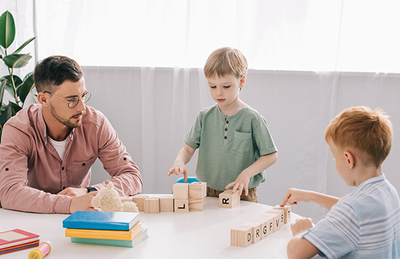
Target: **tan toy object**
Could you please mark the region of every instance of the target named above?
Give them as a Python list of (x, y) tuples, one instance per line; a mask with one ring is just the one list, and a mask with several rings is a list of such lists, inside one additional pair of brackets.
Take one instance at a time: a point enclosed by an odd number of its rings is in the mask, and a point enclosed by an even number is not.
[(122, 203), (120, 198), (116, 190), (115, 190), (112, 182), (110, 182), (106, 187), (99, 190), (96, 196), (92, 198), (91, 204), (94, 208), (98, 208), (102, 211), (121, 212), (121, 211), (126, 212), (139, 212), (139, 210), (136, 203), (132, 201), (126, 201)]

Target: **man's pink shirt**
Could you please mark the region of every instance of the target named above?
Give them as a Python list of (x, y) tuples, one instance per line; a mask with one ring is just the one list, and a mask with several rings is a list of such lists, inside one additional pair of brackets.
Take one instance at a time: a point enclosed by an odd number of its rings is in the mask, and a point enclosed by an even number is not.
[(70, 139), (63, 161), (59, 156), (49, 139), (42, 112), (42, 106), (38, 104), (32, 104), (19, 112), (4, 125), (0, 147), (0, 201), (3, 208), (23, 211), (43, 213), (69, 213), (72, 196), (56, 195), (63, 189), (69, 187), (79, 188), (89, 186), (91, 174), (91, 166), (98, 157), (105, 169), (110, 175), (112, 179), (92, 186), (98, 189), (105, 187), (109, 181), (113, 182), (115, 188), (120, 196), (130, 196), (141, 192), (143, 185), (141, 175), (137, 166), (128, 153), (109, 122), (103, 114), (91, 107), (87, 106), (80, 126), (72, 130), (68, 137)]

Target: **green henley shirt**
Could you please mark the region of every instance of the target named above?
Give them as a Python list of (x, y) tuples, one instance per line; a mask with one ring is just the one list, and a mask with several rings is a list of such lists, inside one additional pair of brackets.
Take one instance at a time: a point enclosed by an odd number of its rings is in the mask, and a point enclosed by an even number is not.
[[(207, 182), (207, 186), (217, 190), (224, 191), (226, 185), (236, 180), (237, 176), (245, 169), (254, 163), (261, 156), (269, 154), (277, 151), (277, 149), (267, 127), (266, 122), (262, 115), (252, 108), (247, 105), (234, 115), (230, 116), (224, 115), (220, 110), (217, 103), (200, 111), (194, 124), (185, 138), (184, 142), (195, 149), (199, 148), (198, 161), (196, 171), (196, 176), (199, 181)], [(248, 188), (256, 187), (267, 178), (264, 170), (250, 179)]]

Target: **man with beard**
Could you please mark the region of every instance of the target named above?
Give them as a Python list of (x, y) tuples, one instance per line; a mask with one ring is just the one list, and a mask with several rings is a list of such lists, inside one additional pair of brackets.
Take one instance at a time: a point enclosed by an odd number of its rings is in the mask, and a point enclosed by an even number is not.
[[(35, 86), (38, 93), (37, 98), (40, 104), (33, 104), (21, 110), (4, 125), (0, 147), (0, 201), (3, 208), (15, 210), (42, 213), (72, 213), (78, 210), (94, 210), (90, 202), (99, 189), (112, 182), (120, 196), (130, 196), (141, 192), (143, 186), (141, 174), (106, 117), (100, 112), (86, 105), (92, 94), (86, 89), (83, 71), (77, 62), (67, 57), (61, 56), (51, 56), (38, 63), (35, 68), (34, 74)], [(90, 187), (91, 166), (98, 157), (110, 175), (111, 179)]]

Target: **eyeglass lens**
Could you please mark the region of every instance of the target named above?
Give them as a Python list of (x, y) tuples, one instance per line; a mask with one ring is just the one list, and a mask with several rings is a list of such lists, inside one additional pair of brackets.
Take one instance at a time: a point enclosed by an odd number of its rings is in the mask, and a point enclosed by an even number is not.
[[(69, 100), (68, 107), (70, 108), (74, 108), (78, 103), (80, 98), (78, 97), (74, 97), (70, 102)], [(85, 103), (91, 98), (92, 93), (88, 91), (89, 92), (85, 92), (81, 99), (82, 99), (82, 102)]]

